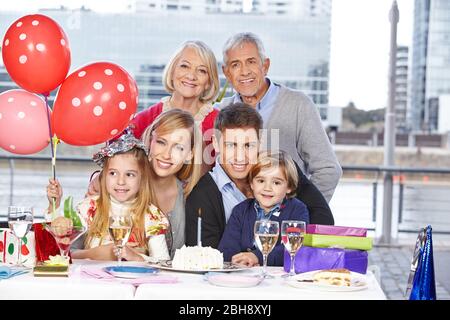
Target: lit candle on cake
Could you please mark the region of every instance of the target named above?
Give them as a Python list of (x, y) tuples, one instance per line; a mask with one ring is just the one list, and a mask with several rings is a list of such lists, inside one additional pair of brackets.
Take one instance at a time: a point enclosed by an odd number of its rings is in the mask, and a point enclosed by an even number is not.
[(198, 211), (198, 217), (197, 234), (197, 245), (201, 247), (202, 246), (201, 241), (201, 219), (202, 221), (201, 216), (201, 208), (199, 208)]

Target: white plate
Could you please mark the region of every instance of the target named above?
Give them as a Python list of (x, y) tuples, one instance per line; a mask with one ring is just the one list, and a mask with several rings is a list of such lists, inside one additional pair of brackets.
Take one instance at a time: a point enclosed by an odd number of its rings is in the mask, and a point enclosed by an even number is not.
[(231, 272), (245, 270), (247, 270), (251, 267), (243, 266), (245, 265), (232, 264), (229, 262), (224, 262), (223, 268), (206, 269), (196, 270), (190, 270), (173, 268), (171, 259), (167, 261), (161, 261), (157, 263), (151, 263), (150, 265), (153, 267), (158, 268), (164, 270), (181, 272), (194, 273), (206, 273), (211, 271), (216, 272)]
[(114, 276), (119, 278), (123, 278), (132, 279), (145, 277), (149, 276), (153, 276), (154, 274), (159, 272), (159, 270), (155, 268), (140, 266), (111, 266), (103, 268), (104, 271)]
[(360, 273), (352, 272), (350, 273), (351, 279), (351, 286), (346, 286), (328, 285), (311, 282), (304, 282), (300, 280), (312, 280), (315, 273), (319, 272), (320, 270), (313, 271), (299, 274), (298, 274), (285, 280), (288, 285), (298, 288), (323, 291), (343, 292), (347, 292), (364, 290), (368, 288), (367, 279), (365, 275)]
[(249, 287), (253, 287), (258, 285), (265, 279), (262, 277), (257, 275), (239, 274), (232, 274), (222, 273), (210, 272), (205, 274), (205, 278), (209, 283), (217, 286), (226, 287), (244, 288)]

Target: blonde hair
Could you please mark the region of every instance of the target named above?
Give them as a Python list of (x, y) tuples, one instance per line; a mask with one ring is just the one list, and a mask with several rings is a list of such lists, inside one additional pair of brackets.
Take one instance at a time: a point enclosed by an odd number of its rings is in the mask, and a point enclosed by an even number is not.
[[(150, 145), (153, 133), (155, 132), (159, 135), (169, 134), (178, 129), (188, 129), (191, 134), (191, 151), (193, 155), (192, 159), (183, 165), (176, 175), (178, 179), (187, 182), (184, 186), (184, 197), (186, 198), (190, 193), (200, 178), (201, 173), (202, 153), (202, 137), (195, 123), (193, 116), (188, 112), (178, 109), (171, 109), (160, 114), (154, 121), (144, 132), (142, 136), (142, 140), (150, 150)], [(154, 174), (152, 166), (150, 171)]]
[[(141, 247), (147, 248), (147, 244), (145, 240), (145, 215), (148, 211), (149, 205), (153, 203), (156, 199), (154, 192), (149, 182), (150, 172), (150, 164), (146, 154), (142, 149), (134, 148), (127, 152), (115, 154), (130, 154), (137, 160), (139, 171), (141, 175), (139, 190), (136, 195), (135, 202), (130, 209), (133, 222), (133, 233), (136, 237)], [(85, 240), (85, 245), (87, 248), (94, 237), (103, 237), (107, 235), (109, 226), (110, 195), (106, 187), (106, 176), (108, 173), (109, 164), (112, 157), (107, 157), (104, 166), (99, 176), (100, 188), (100, 195), (97, 201), (97, 212), (94, 217), (91, 225), (88, 230), (87, 236)]]
[(289, 198), (295, 197), (296, 193), (297, 186), (299, 181), (298, 173), (294, 162), (291, 156), (282, 150), (273, 152), (267, 151), (262, 152), (258, 155), (258, 159), (256, 164), (251, 168), (249, 172), (248, 178), (249, 184), (259, 174), (261, 170), (268, 168), (275, 167), (279, 167), (283, 173), (287, 181), (288, 187), (292, 191), (287, 194), (288, 199)]
[(189, 48), (193, 48), (200, 57), (203, 62), (206, 65), (209, 78), (209, 88), (203, 92), (199, 100), (204, 103), (212, 102), (218, 94), (220, 87), (217, 62), (213, 52), (203, 41), (186, 41), (180, 46), (169, 61), (164, 70), (163, 75), (163, 83), (167, 92), (172, 93), (176, 90), (173, 85), (173, 73), (176, 65), (184, 49)]

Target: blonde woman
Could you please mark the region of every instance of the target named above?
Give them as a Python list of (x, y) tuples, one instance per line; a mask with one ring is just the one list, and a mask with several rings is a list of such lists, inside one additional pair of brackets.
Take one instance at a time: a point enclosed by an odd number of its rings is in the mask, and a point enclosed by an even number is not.
[(155, 195), (155, 203), (170, 220), (170, 230), (166, 238), (172, 257), (176, 248), (182, 248), (185, 242), (185, 200), (200, 178), (202, 153), (200, 133), (191, 114), (179, 109), (173, 109), (159, 115), (151, 126), (147, 128), (142, 137), (143, 142), (149, 147), (149, 160), (151, 164), (151, 182)]
[[(162, 98), (160, 102), (139, 113), (132, 121), (132, 126), (134, 135), (139, 138), (147, 127), (151, 124), (158, 115), (164, 112), (174, 108), (183, 110), (189, 112), (194, 118), (203, 136), (205, 148), (211, 144), (211, 139), (214, 122), (218, 111), (212, 107), (219, 90), (219, 83), (217, 62), (213, 52), (206, 44), (200, 41), (187, 41), (178, 48), (166, 66), (163, 75), (163, 83), (167, 92), (172, 95)], [(214, 152), (212, 146), (208, 152), (205, 152), (205, 159), (203, 159), (209, 166), (213, 165)], [(204, 167), (203, 173), (207, 171), (208, 167)]]

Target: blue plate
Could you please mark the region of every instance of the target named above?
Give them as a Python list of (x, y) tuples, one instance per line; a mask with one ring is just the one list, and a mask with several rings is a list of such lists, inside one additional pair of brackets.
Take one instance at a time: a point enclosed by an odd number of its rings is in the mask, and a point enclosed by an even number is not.
[(139, 278), (149, 276), (151, 276), (155, 274), (160, 271), (156, 268), (151, 267), (133, 266), (111, 266), (103, 268), (104, 271), (116, 277), (123, 278)]

